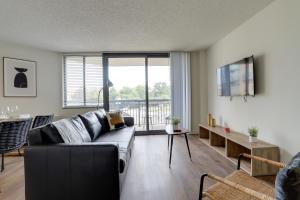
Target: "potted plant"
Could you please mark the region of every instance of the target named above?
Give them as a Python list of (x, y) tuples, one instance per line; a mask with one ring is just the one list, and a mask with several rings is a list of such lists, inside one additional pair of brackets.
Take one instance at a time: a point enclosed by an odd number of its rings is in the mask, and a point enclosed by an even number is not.
[(173, 130), (179, 130), (179, 126), (178, 126), (181, 121), (179, 118), (173, 117), (171, 119), (171, 123), (173, 126)]
[(249, 142), (254, 143), (252, 142), (257, 142), (258, 129), (255, 127), (250, 127), (252, 128), (248, 128), (249, 138)]

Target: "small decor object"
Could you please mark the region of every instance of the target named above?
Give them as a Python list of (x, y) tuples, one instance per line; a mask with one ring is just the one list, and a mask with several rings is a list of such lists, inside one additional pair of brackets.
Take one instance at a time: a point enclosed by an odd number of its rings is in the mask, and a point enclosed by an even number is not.
[(224, 130), (226, 133), (230, 133), (230, 128), (229, 127), (225, 127)]
[(257, 142), (258, 129), (255, 127), (250, 127), (252, 128), (248, 128), (249, 138), (249, 142), (254, 143), (252, 142)]
[(216, 119), (214, 118), (212, 118), (211, 122), (211, 126), (214, 127), (216, 127)]
[(3, 58), (4, 76), (4, 96), (7, 97), (14, 97), (18, 96), (29, 97), (35, 97), (37, 96), (36, 75), (36, 62), (34, 61), (25, 60), (5, 57)]
[(212, 123), (212, 114), (210, 112), (208, 115), (208, 125), (211, 126), (212, 125), (211, 121)]
[(179, 124), (181, 121), (179, 118), (173, 117), (171, 118), (171, 122), (173, 126), (173, 130), (176, 131), (180, 130), (178, 124), (179, 126)]
[(123, 128), (125, 126), (125, 122), (121, 111), (110, 111), (112, 112), (107, 112), (106, 115), (110, 126), (110, 130), (114, 130), (116, 129)]

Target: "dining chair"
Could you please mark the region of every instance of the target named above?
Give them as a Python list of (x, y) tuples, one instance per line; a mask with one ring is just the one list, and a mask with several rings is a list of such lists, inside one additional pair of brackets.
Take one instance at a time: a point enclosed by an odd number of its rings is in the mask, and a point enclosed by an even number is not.
[(34, 119), (32, 126), (32, 128), (36, 128), (37, 127), (46, 125), (52, 122), (53, 120), (54, 115), (53, 114), (51, 115), (37, 115)]
[[(264, 158), (243, 153), (238, 158), (237, 170), (236, 170), (228, 176), (224, 178), (217, 176), (213, 174), (207, 173), (202, 175), (200, 181), (199, 200), (202, 200), (205, 196), (209, 199), (216, 200), (277, 200), (296, 200), (300, 199), (300, 153), (296, 154), (291, 161), (287, 164), (282, 163)], [(249, 159), (253, 160), (273, 166), (282, 169), (277, 173), (275, 187), (271, 186), (251, 175), (240, 169), (242, 159)], [(206, 177), (211, 179), (217, 182), (217, 183), (211, 186), (205, 191), (203, 190), (204, 184), (204, 180)]]
[(4, 169), (4, 154), (15, 150), (19, 150), (26, 142), (27, 138), (27, 134), (30, 128), (32, 120), (32, 118), (28, 118), (28, 119), (12, 121), (6, 121), (0, 122), (0, 154), (2, 154), (2, 156), (1, 173)]

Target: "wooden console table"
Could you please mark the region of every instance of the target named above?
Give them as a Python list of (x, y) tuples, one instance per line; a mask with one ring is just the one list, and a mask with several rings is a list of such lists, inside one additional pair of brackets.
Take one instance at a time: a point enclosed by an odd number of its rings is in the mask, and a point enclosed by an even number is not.
[[(211, 127), (207, 125), (199, 124), (199, 130), (200, 140), (224, 156), (231, 161), (237, 164), (238, 157), (241, 153), (245, 153), (266, 158), (275, 161), (279, 161), (280, 159), (279, 147), (260, 140), (255, 143), (250, 143), (247, 135), (233, 131), (229, 133), (225, 132), (223, 127), (218, 126), (216, 127)], [(243, 160), (241, 163), (241, 168), (253, 176), (274, 175), (278, 172), (278, 168), (253, 160)]]

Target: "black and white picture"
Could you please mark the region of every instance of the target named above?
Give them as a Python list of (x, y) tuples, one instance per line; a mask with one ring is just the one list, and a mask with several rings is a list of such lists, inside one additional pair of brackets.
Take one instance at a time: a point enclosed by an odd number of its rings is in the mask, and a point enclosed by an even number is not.
[(19, 88), (27, 88), (27, 77), (25, 73), (23, 73), (29, 71), (25, 68), (17, 68), (16, 66), (15, 71), (16, 69), (19, 73), (16, 74), (14, 81), (14, 87)]
[(5, 57), (3, 58), (4, 74), (4, 96), (8, 97), (11, 96), (37, 96), (36, 81), (36, 63), (35, 61), (31, 61), (19, 59)]

